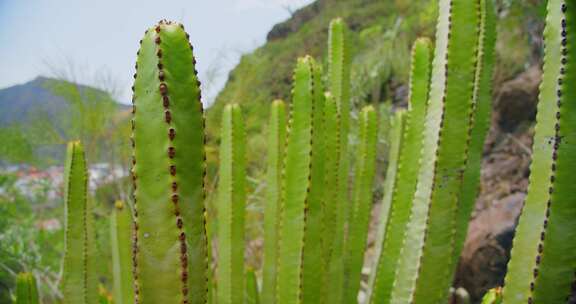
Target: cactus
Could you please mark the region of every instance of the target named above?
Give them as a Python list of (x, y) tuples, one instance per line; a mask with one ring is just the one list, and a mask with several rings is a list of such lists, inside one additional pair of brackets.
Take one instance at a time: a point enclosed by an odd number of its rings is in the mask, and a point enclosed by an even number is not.
[(571, 102), (575, 99), (575, 92), (572, 88), (576, 74), (571, 57), (575, 55), (572, 43), (576, 28), (576, 7), (574, 2), (558, 0), (552, 0), (547, 3), (548, 12), (544, 34), (545, 47), (543, 80), (541, 84), (536, 127), (535, 132), (529, 189), (517, 229), (503, 291), (504, 303), (566, 303), (571, 290), (571, 284), (575, 279), (574, 271), (576, 263), (576, 207), (573, 198), (573, 168), (576, 164), (575, 142), (576, 126), (576, 110)]
[(275, 303), (276, 271), (278, 239), (279, 206), (281, 187), (281, 174), (286, 132), (286, 121), (285, 104), (282, 100), (277, 100), (272, 103), (270, 114), (268, 149), (267, 190), (267, 201), (264, 207), (264, 250), (263, 248), (264, 259), (262, 273), (263, 277), (262, 281), (262, 292), (261, 296), (264, 303)]
[(277, 303), (297, 303), (301, 300), (302, 259), (305, 228), (305, 211), (310, 188), (312, 149), (313, 99), (313, 65), (311, 57), (305, 57), (298, 60), (294, 75), (293, 101), (292, 101), (282, 178), (282, 190), (279, 233), (279, 246), (278, 253), (276, 299)]
[(312, 112), (312, 141), (311, 164), (309, 187), (309, 192), (306, 200), (305, 229), (302, 268), (302, 303), (317, 303), (320, 296), (322, 279), (324, 270), (323, 259), (322, 232), (323, 227), (324, 213), (322, 202), (326, 189), (323, 185), (325, 177), (325, 164), (326, 154), (324, 141), (325, 139), (323, 124), (324, 118), (324, 105), (325, 101), (324, 90), (322, 82), (322, 71), (319, 65), (312, 59), (312, 91), (313, 95)]
[(474, 81), (478, 49), (480, 0), (441, 0), (436, 51), (432, 77), (429, 102), (424, 146), (432, 148), (426, 155), (430, 158), (422, 163), (420, 177), (413, 205), (430, 204), (427, 213), (427, 222), (422, 253), (418, 260), (419, 267), (413, 298), (415, 303), (438, 303), (447, 299), (455, 266), (453, 255), (457, 209), (457, 198), (462, 182), (462, 172), (465, 168), (473, 110)]
[(500, 287), (495, 287), (497, 288), (490, 289), (484, 296), (482, 300), (482, 304), (501, 304), (502, 302), (502, 288)]
[(378, 134), (377, 116), (376, 112), (372, 106), (368, 106), (361, 110), (359, 121), (359, 142), (358, 149), (356, 153), (356, 167), (352, 209), (351, 212), (351, 221), (349, 225), (349, 232), (346, 256), (349, 268), (345, 269), (345, 278), (344, 299), (345, 303), (353, 303), (357, 302), (361, 279), (361, 272), (363, 265), (364, 252), (366, 246), (372, 203), (372, 189), (374, 181), (376, 154), (376, 149)]
[(342, 213), (342, 218), (337, 218), (333, 244), (333, 253), (329, 263), (331, 271), (330, 285), (329, 289), (331, 293), (329, 303), (341, 303), (343, 294), (345, 261), (344, 258), (346, 242), (346, 227), (350, 219), (349, 204), (348, 174), (349, 166), (348, 143), (350, 112), (350, 49), (347, 35), (349, 31), (342, 19), (338, 18), (331, 21), (330, 26), (328, 44), (328, 48), (329, 76), (330, 90), (338, 108), (339, 118), (339, 140), (338, 179), (336, 191), (338, 192), (337, 204)]
[(131, 212), (127, 205), (120, 200), (115, 203), (115, 208), (112, 213), (110, 222), (111, 226), (111, 244), (113, 271), (114, 295), (115, 303), (122, 304), (134, 303), (134, 297), (130, 241), (133, 233), (132, 229), (133, 223)]
[(481, 167), (485, 139), (490, 126), (492, 102), (492, 83), (495, 57), (496, 35), (496, 11), (493, 0), (481, 0), (479, 45), (474, 88), (474, 113), (472, 119), (472, 127), (470, 131), (467, 166), (463, 174), (462, 186), (460, 190), (458, 208), (456, 219), (456, 233), (454, 254), (453, 254), (455, 261), (458, 261), (467, 235), (468, 225), (479, 191)]
[(245, 134), (240, 107), (236, 104), (228, 104), (225, 108), (223, 113), (221, 138), (218, 195), (217, 209), (218, 213), (218, 266), (216, 276), (218, 282), (217, 295), (217, 303), (241, 303), (244, 299), (244, 288), (237, 288), (244, 285), (244, 235), (246, 188), (246, 169)]
[(249, 270), (247, 271), (246, 282), (246, 299), (245, 304), (260, 304), (260, 299), (258, 289), (258, 284), (255, 272), (253, 270)]
[(403, 137), (403, 151), (399, 161), (395, 187), (393, 191), (389, 217), (384, 236), (384, 241), (378, 262), (371, 303), (385, 303), (389, 301), (398, 261), (404, 238), (404, 233), (409, 219), (412, 206), (412, 201), (418, 180), (423, 135), (426, 112), (426, 104), (429, 92), (431, 46), (428, 39), (419, 39), (414, 44), (412, 52), (412, 61), (409, 104), (406, 126)]
[(188, 36), (181, 25), (165, 21), (146, 31), (139, 51), (134, 85), (132, 130), (133, 158), (132, 174), (134, 187), (135, 225), (133, 258), (136, 301), (142, 304), (153, 303), (205, 303), (207, 298), (207, 249), (203, 200), (204, 194), (203, 179), (205, 171), (204, 140), (204, 124), (199, 83), (195, 70), (195, 61), (192, 48), (188, 41)]
[(64, 183), (65, 187), (65, 249), (63, 263), (62, 292), (64, 299), (64, 303), (82, 304), (95, 304), (98, 300), (98, 284), (95, 264), (96, 253), (91, 200), (87, 198), (88, 184), (85, 158), (83, 148), (80, 142), (70, 142), (67, 148)]
[[(399, 168), (399, 160), (401, 153), (403, 142), (403, 133), (404, 135), (407, 113), (403, 110), (399, 110), (394, 114), (390, 123), (390, 128), (388, 134), (389, 149), (388, 156), (388, 165), (386, 171), (385, 180), (383, 189), (384, 195), (381, 205), (378, 217), (379, 221), (376, 234), (374, 254), (375, 258), (372, 265), (372, 269), (376, 270), (379, 265), (382, 251), (382, 247), (384, 239), (395, 186), (397, 182), (397, 172)], [(374, 288), (378, 271), (371, 271), (368, 283), (369, 288), (367, 294), (368, 303), (370, 302), (374, 293)]]
[[(323, 186), (326, 190), (322, 201), (323, 215), (323, 234), (322, 241), (323, 251), (323, 262), (324, 276), (322, 279), (320, 300), (317, 302), (324, 303), (333, 303), (329, 301), (330, 296), (342, 294), (330, 289), (333, 276), (339, 276), (342, 269), (341, 267), (332, 268), (332, 266), (339, 266), (343, 264), (331, 263), (333, 256), (333, 249), (338, 246), (335, 242), (343, 239), (342, 235), (337, 235), (344, 232), (337, 230), (337, 227), (343, 227), (343, 207), (338, 201), (338, 191), (331, 191), (331, 189), (336, 189), (338, 184), (339, 160), (339, 152), (340, 148), (339, 143), (339, 116), (336, 103), (333, 97), (330, 93), (325, 93), (324, 120), (324, 139), (326, 155), (324, 166), (325, 177)], [(336, 258), (341, 260), (341, 256)]]
[(16, 280), (16, 299), (15, 304), (36, 304), (40, 303), (39, 298), (38, 290), (35, 276), (31, 273), (24, 272), (26, 273), (18, 273)]

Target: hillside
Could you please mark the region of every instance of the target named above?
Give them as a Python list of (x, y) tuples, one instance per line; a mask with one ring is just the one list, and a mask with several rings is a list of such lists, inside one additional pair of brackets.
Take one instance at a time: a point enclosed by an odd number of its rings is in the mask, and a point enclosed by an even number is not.
[[(312, 55), (326, 66), (327, 50), (326, 45), (328, 24), (332, 18), (342, 17), (350, 27), (353, 50), (352, 81), (352, 101), (356, 108), (365, 103), (378, 103), (390, 100), (398, 104), (405, 102), (407, 91), (406, 84), (408, 76), (410, 48), (413, 41), (420, 36), (434, 37), (438, 1), (419, 0), (319, 0), (293, 13), (291, 18), (273, 27), (267, 37), (267, 42), (252, 53), (243, 56), (239, 64), (229, 75), (227, 83), (208, 111), (208, 130), (211, 138), (217, 138), (217, 127), (220, 123), (220, 114), (224, 104), (231, 102), (240, 103), (247, 118), (247, 129), (249, 134), (255, 135), (262, 134), (258, 127), (268, 118), (268, 105), (274, 99), (279, 98), (289, 101), (291, 76), (296, 58), (306, 54)], [(510, 43), (498, 43), (498, 64), (495, 77), (496, 85), (512, 78), (540, 59), (541, 46), (538, 37), (544, 6), (542, 0), (526, 1), (499, 1), (499, 39)], [(257, 156), (265, 156), (265, 141), (259, 136), (248, 136), (251, 147)]]
[[(309, 53), (326, 66), (327, 27), (332, 17), (342, 17), (350, 27), (353, 50), (351, 98), (355, 109), (367, 103), (377, 104), (390, 101), (396, 106), (406, 106), (409, 58), (411, 44), (419, 35), (434, 38), (434, 28), (437, 12), (436, 1), (414, 0), (319, 0), (298, 11), (288, 20), (273, 27), (265, 44), (250, 54), (243, 56), (240, 63), (230, 74), (226, 85), (208, 112), (208, 133), (213, 140), (217, 138), (221, 110), (226, 103), (235, 102), (240, 103), (246, 116), (250, 153), (249, 157), (251, 176), (257, 176), (265, 169), (261, 167), (266, 154), (265, 130), (258, 129), (260, 125), (266, 126), (269, 104), (275, 97), (290, 101), (291, 74), (296, 58)], [(534, 119), (541, 73), (540, 68), (543, 48), (542, 39), (545, 0), (517, 1), (497, 0), (498, 23), (497, 65), (495, 70), (492, 127), (486, 142), (482, 172), (481, 193), (477, 201), (466, 245), (456, 279), (456, 285), (466, 287), (475, 303), (491, 287), (502, 285), (517, 218), (523, 205), (528, 181)]]
[(65, 140), (83, 137), (93, 129), (102, 127), (102, 122), (107, 121), (103, 115), (113, 117), (128, 111), (128, 107), (118, 103), (107, 93), (99, 89), (66, 81), (43, 77), (39, 77), (26, 83), (6, 88), (0, 90), (0, 138), (5, 144), (0, 149), (0, 162), (20, 162), (40, 164), (47, 164), (52, 159), (58, 163), (62, 161)]

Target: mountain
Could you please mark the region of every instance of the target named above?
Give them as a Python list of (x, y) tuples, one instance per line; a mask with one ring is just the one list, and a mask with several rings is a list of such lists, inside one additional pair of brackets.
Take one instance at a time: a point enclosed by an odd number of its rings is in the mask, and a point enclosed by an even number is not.
[[(74, 85), (83, 94), (96, 96), (96, 98), (109, 98), (107, 93), (99, 89), (84, 85), (79, 85), (61, 80), (40, 76), (26, 83), (9, 87), (4, 89), (0, 89), (0, 126), (7, 126), (15, 123), (20, 124), (24, 124), (35, 118), (39, 115), (48, 115), (51, 120), (66, 114), (70, 112), (70, 103), (64, 96), (60, 95), (56, 92), (56, 88), (66, 85)], [(127, 110), (128, 106), (117, 104), (118, 110)]]
[(0, 146), (0, 164), (13, 163), (25, 163), (45, 166), (52, 163), (59, 163), (63, 161), (64, 144), (69, 140), (80, 138), (84, 141), (101, 144), (110, 137), (111, 130), (117, 131), (118, 122), (127, 120), (129, 112), (129, 107), (118, 103), (105, 91), (88, 86), (46, 77), (38, 77), (32, 81), (0, 90), (0, 139), (4, 144)]

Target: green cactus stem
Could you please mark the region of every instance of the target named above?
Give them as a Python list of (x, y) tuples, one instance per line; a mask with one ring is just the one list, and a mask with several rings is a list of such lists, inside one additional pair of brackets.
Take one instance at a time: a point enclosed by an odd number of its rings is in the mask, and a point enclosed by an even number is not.
[(236, 104), (227, 104), (223, 112), (220, 154), (220, 160), (217, 211), (218, 215), (218, 264), (216, 276), (218, 281), (217, 296), (217, 303), (241, 303), (244, 299), (244, 289), (237, 286), (245, 286), (244, 261), (244, 254), (246, 187), (246, 168), (245, 133), (241, 111), (240, 107)]
[(262, 302), (274, 304), (276, 300), (275, 291), (277, 274), (276, 270), (278, 243), (278, 225), (280, 216), (279, 211), (281, 188), (281, 177), (282, 165), (286, 135), (286, 113), (284, 101), (276, 100), (272, 103), (270, 114), (268, 141), (267, 197), (267, 201), (264, 207), (264, 250), (263, 248), (264, 259), (262, 273)]
[(454, 259), (458, 261), (465, 241), (468, 229), (468, 224), (479, 192), (481, 168), (485, 139), (490, 127), (491, 112), (492, 106), (492, 84), (495, 59), (496, 34), (496, 12), (495, 5), (493, 0), (480, 0), (481, 7), (479, 44), (478, 55), (474, 88), (474, 112), (472, 120), (472, 127), (470, 131), (467, 166), (463, 174), (463, 181), (459, 196), (459, 203), (456, 218), (456, 234), (454, 254)]
[(356, 153), (356, 158), (355, 178), (352, 209), (352, 216), (349, 228), (349, 233), (346, 257), (349, 263), (350, 268), (346, 269), (344, 296), (345, 303), (356, 303), (360, 286), (363, 264), (372, 205), (372, 193), (374, 182), (376, 154), (376, 147), (378, 139), (378, 121), (375, 109), (371, 106), (367, 106), (361, 111), (359, 119), (359, 142), (358, 149)]
[(388, 134), (389, 149), (388, 156), (388, 165), (386, 171), (384, 186), (384, 196), (381, 203), (380, 212), (378, 216), (379, 220), (376, 234), (374, 254), (375, 258), (372, 267), (373, 270), (370, 274), (368, 286), (367, 299), (371, 300), (374, 293), (374, 287), (378, 271), (375, 271), (380, 263), (381, 254), (388, 220), (395, 186), (399, 181), (397, 179), (397, 173), (399, 170), (399, 160), (401, 153), (403, 142), (403, 136), (405, 129), (407, 114), (404, 110), (398, 110), (392, 117)]
[(246, 282), (246, 299), (245, 304), (260, 304), (260, 298), (258, 290), (258, 284), (256, 275), (254, 271), (253, 270), (249, 270), (247, 271)]
[(122, 200), (115, 202), (115, 208), (112, 213), (110, 222), (111, 226), (111, 241), (113, 282), (114, 286), (113, 290), (115, 303), (122, 304), (129, 304), (134, 303), (134, 297), (132, 267), (131, 246), (131, 241), (133, 233), (133, 222), (130, 208)]
[(323, 125), (324, 119), (324, 105), (325, 101), (324, 88), (322, 82), (322, 71), (319, 65), (313, 60), (311, 60), (312, 65), (313, 99), (312, 109), (313, 113), (312, 128), (312, 143), (311, 166), (309, 191), (306, 203), (306, 225), (305, 229), (302, 268), (302, 303), (317, 303), (320, 297), (323, 274), (325, 270), (323, 259), (322, 233), (323, 225), (323, 208), (322, 201), (324, 197), (324, 192), (328, 190), (324, 187), (326, 150), (325, 149), (325, 137)]
[(26, 272), (24, 273), (18, 273), (16, 280), (16, 300), (15, 304), (36, 304), (40, 303), (39, 298), (38, 290), (35, 276), (31, 273)]
[(98, 287), (97, 271), (95, 265), (96, 253), (91, 201), (87, 198), (88, 183), (84, 151), (80, 142), (69, 142), (67, 149), (65, 171), (65, 227), (65, 249), (63, 263), (62, 290), (64, 303), (77, 304), (95, 304), (98, 300)]
[[(343, 206), (338, 201), (339, 196), (338, 191), (329, 191), (332, 189), (336, 189), (338, 185), (339, 152), (340, 148), (339, 143), (339, 116), (336, 102), (330, 93), (325, 93), (324, 120), (324, 129), (326, 157), (324, 167), (325, 177), (323, 187), (326, 189), (322, 203), (323, 213), (323, 233), (322, 242), (323, 250), (324, 276), (322, 279), (320, 303), (336, 303), (329, 300), (333, 296), (342, 294), (339, 292), (335, 292), (331, 288), (333, 283), (332, 278), (339, 276), (343, 272), (342, 263), (332, 263), (333, 260), (342, 261), (343, 250), (335, 251), (334, 248), (342, 246), (344, 222)], [(334, 253), (340, 253), (339, 257)]]
[(484, 296), (482, 300), (482, 304), (501, 304), (502, 302), (502, 288), (500, 287), (495, 287), (497, 288), (490, 289)]
[(576, 108), (573, 103), (576, 93), (573, 87), (576, 76), (576, 69), (572, 58), (575, 54), (574, 41), (576, 41), (576, 7), (574, 1), (552, 0), (547, 3), (547, 15), (544, 36), (545, 47), (543, 80), (541, 84), (536, 126), (533, 147), (530, 182), (524, 207), (517, 228), (503, 292), (504, 303), (566, 303), (571, 291), (571, 284), (575, 281), (576, 257), (576, 207), (573, 194), (573, 172), (576, 167)]
[(458, 196), (462, 182), (462, 174), (466, 167), (467, 156), (472, 118), (474, 114), (473, 100), (480, 25), (480, 0), (441, 0), (436, 52), (437, 59), (433, 67), (433, 72), (430, 95), (429, 114), (427, 118), (433, 126), (426, 126), (426, 132), (433, 132), (437, 134), (425, 134), (425, 147), (428, 140), (437, 140), (433, 145), (437, 146), (431, 153), (430, 159), (434, 161), (432, 171), (423, 163), (421, 168), (430, 170), (419, 178), (419, 183), (429, 189), (417, 188), (414, 204), (429, 204), (425, 241), (419, 261), (418, 277), (416, 281), (414, 303), (439, 303), (447, 300), (456, 262), (453, 256), (458, 209)]
[[(388, 221), (385, 227), (384, 239), (376, 270), (376, 275), (371, 303), (389, 303), (396, 272), (397, 265), (404, 239), (406, 227), (409, 220), (412, 207), (412, 203), (418, 180), (424, 132), (426, 113), (426, 104), (428, 99), (431, 63), (431, 44), (428, 39), (422, 38), (415, 42), (412, 51), (412, 61), (410, 86), (409, 107), (406, 119), (406, 128), (403, 135), (403, 151), (399, 160), (395, 186), (392, 195)], [(389, 213), (384, 208), (383, 212)]]
[(349, 165), (348, 142), (350, 119), (350, 60), (351, 58), (348, 37), (348, 30), (343, 20), (338, 18), (331, 21), (330, 26), (328, 43), (329, 81), (330, 91), (338, 107), (339, 119), (339, 145), (338, 176), (338, 183), (337, 187), (338, 197), (337, 203), (342, 210), (344, 216), (343, 220), (337, 220), (337, 224), (332, 258), (330, 259), (331, 277), (329, 284), (331, 292), (330, 303), (341, 303), (343, 294), (344, 279), (346, 236), (347, 226), (350, 219), (349, 178)]
[(207, 245), (205, 228), (204, 183), (205, 168), (204, 133), (204, 120), (200, 94), (200, 86), (196, 73), (193, 51), (182, 25), (162, 20), (154, 27), (146, 31), (139, 50), (134, 84), (132, 129), (133, 161), (132, 175), (134, 184), (135, 225), (133, 257), (135, 287), (135, 301), (142, 304), (153, 303), (205, 303), (207, 299)]
[(312, 58), (307, 56), (298, 60), (294, 75), (294, 84), (289, 127), (282, 178), (281, 216), (279, 230), (279, 248), (278, 253), (276, 299), (278, 304), (291, 303), (297, 303), (301, 300), (302, 272), (302, 258), (304, 243), (306, 207), (310, 187), (312, 147), (313, 101), (314, 97), (313, 88), (313, 67)]

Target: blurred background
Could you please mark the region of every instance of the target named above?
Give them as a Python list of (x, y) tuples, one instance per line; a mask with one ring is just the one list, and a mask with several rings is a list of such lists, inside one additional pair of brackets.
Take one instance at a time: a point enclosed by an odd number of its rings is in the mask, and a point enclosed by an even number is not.
[[(63, 242), (63, 203), (62, 199), (63, 157), (66, 141), (80, 139), (86, 147), (89, 168), (91, 197), (95, 202), (98, 247), (103, 257), (109, 256), (108, 215), (116, 199), (128, 200), (130, 188), (127, 182), (130, 90), (138, 42), (146, 29), (162, 18), (181, 22), (189, 33), (197, 59), (207, 117), (209, 177), (207, 205), (210, 213), (216, 181), (217, 149), (221, 110), (227, 102), (236, 102), (242, 105), (246, 120), (249, 146), (247, 238), (247, 264), (258, 270), (261, 262), (263, 195), (265, 191), (266, 126), (269, 104), (275, 98), (290, 100), (291, 71), (298, 56), (310, 54), (325, 64), (328, 23), (333, 17), (342, 17), (353, 32), (352, 100), (356, 110), (365, 104), (373, 104), (383, 111), (406, 106), (410, 47), (418, 36), (434, 37), (438, 1), (428, 0), (293, 0), (138, 1), (0, 0), (0, 192), (0, 303), (8, 303), (13, 291), (15, 272), (32, 271), (37, 275), (45, 303), (56, 303), (60, 297), (58, 289)], [(494, 78), (493, 124), (485, 146), (481, 192), (456, 280), (457, 286), (464, 286), (475, 299), (489, 288), (501, 284), (509, 252), (511, 239), (526, 190), (536, 103), (541, 73), (542, 35), (545, 0), (497, 0), (498, 24), (497, 66)], [(378, 211), (388, 144), (384, 138), (380, 143), (378, 180), (374, 190), (374, 213)], [(103, 293), (110, 287), (108, 257), (101, 260)], [(387, 129), (383, 120), (381, 130)]]

